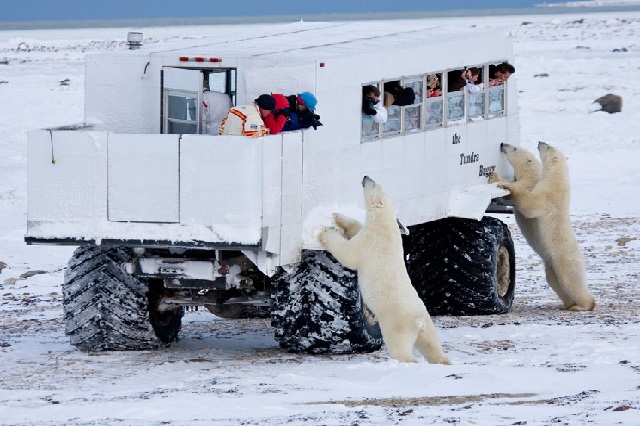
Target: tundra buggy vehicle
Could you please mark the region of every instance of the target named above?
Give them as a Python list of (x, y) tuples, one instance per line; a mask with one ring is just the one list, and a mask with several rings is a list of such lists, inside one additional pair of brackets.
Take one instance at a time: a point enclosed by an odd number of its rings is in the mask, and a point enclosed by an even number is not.
[[(496, 86), (489, 82), (490, 67), (514, 60), (510, 40), (505, 36), (459, 33), (424, 22), (408, 21), (401, 28), (384, 22), (314, 23), (223, 28), (209, 36), (144, 41), (141, 33), (130, 33), (129, 47), (86, 56), (85, 121), (80, 124), (28, 132), (28, 209), (25, 241), (30, 244), (76, 245), (62, 287), (66, 331), (73, 345), (87, 351), (159, 348), (177, 339), (185, 307), (203, 306), (222, 318), (270, 315), (276, 339), (284, 350), (315, 353), (373, 351), (383, 343), (375, 318), (362, 302), (354, 272), (346, 269), (320, 248), (315, 236), (321, 227), (330, 224), (333, 211), (363, 219), (362, 176), (371, 175), (392, 196), (399, 222), (407, 228), (405, 251), (410, 278), (431, 314), (473, 315), (508, 312), (514, 295), (515, 277), (514, 247), (507, 226), (487, 214), (511, 208), (499, 200), (508, 193), (487, 182), (491, 171), (509, 175), (499, 144), (519, 144), (518, 112), (513, 78)], [(234, 105), (247, 105), (263, 93), (297, 94), (306, 91), (314, 93), (322, 126), (260, 137), (216, 135), (207, 128), (203, 99), (206, 88), (226, 95)], [(363, 112), (363, 87), (371, 85), (379, 89), (381, 100), (392, 87), (413, 91), (413, 101), (402, 105), (387, 104), (388, 121), (378, 124)], [(473, 66), (481, 71), (477, 90), (449, 90), (452, 79)]]

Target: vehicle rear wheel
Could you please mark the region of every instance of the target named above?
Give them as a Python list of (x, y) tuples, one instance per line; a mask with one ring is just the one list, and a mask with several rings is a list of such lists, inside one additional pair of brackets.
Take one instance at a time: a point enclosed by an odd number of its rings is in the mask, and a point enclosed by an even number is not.
[(62, 286), (65, 329), (71, 343), (82, 350), (92, 351), (115, 350), (138, 350), (159, 348), (176, 339), (183, 313), (182, 308), (162, 311), (158, 311), (159, 291), (156, 284), (148, 288), (146, 283), (123, 271), (119, 265), (134, 258), (132, 251), (124, 248), (96, 246), (82, 246), (75, 250), (65, 273), (65, 280)]
[(271, 313), (275, 336), (281, 347), (292, 352), (325, 353), (338, 353), (371, 352), (379, 349), (382, 344), (381, 332), (375, 317), (363, 303), (357, 283), (356, 273), (345, 268), (326, 251), (305, 251), (302, 256), (302, 260), (291, 273), (282, 271), (272, 278), (272, 304)]
[(448, 218), (410, 227), (410, 240), (407, 252), (407, 267), (413, 284), (431, 315), (471, 315), (500, 314), (508, 312), (512, 304), (515, 290), (515, 252), (509, 229), (502, 221), (491, 217), (485, 217), (480, 221), (468, 219)]

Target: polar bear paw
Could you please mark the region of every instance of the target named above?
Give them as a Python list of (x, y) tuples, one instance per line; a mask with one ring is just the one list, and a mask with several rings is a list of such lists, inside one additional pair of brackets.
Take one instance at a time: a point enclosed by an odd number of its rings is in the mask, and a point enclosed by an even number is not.
[(495, 183), (502, 182), (506, 182), (503, 178), (499, 177), (497, 173), (495, 171), (491, 171), (488, 177), (488, 183)]
[(326, 245), (330, 238), (337, 236), (341, 238), (345, 238), (344, 237), (341, 230), (335, 227), (323, 227), (318, 234), (317, 238), (319, 242), (322, 246), (326, 248)]
[(338, 213), (334, 213), (333, 218), (334, 222), (343, 233), (344, 236), (348, 239), (352, 238), (361, 230), (363, 225), (357, 220), (342, 214)]
[(451, 361), (450, 361), (445, 355), (434, 362), (436, 364), (448, 365), (452, 365)]
[(512, 192), (514, 187), (512, 183), (504, 181), (499, 181), (495, 183), (498, 187), (509, 191)]

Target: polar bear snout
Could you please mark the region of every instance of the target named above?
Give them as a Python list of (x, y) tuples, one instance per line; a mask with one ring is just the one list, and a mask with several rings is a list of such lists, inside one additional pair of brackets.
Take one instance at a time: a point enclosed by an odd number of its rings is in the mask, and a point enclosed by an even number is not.
[(538, 146), (538, 150), (547, 149), (550, 147), (548, 144), (542, 141), (539, 141)]
[(505, 154), (512, 153), (518, 151), (518, 148), (515, 146), (508, 143), (501, 143), (500, 146), (500, 151)]
[(371, 185), (375, 186), (375, 181), (368, 176), (366, 174), (363, 178), (362, 183), (363, 188), (364, 186)]

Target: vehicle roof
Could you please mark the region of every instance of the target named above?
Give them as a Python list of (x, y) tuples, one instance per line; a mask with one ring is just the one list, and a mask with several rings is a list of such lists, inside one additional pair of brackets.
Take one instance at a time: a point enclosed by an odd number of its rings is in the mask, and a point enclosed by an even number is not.
[(236, 26), (206, 27), (207, 34), (197, 38), (176, 37), (161, 41), (147, 40), (141, 49), (128, 52), (163, 56), (168, 55), (236, 57), (249, 57), (256, 58), (268, 56), (275, 59), (298, 60), (302, 61), (322, 59), (367, 53), (401, 50), (407, 48), (465, 40), (473, 41), (474, 46), (491, 46), (492, 42), (482, 42), (479, 38), (485, 37), (505, 40), (505, 34), (493, 34), (477, 30), (461, 32), (459, 27), (453, 28), (436, 25), (436, 21), (430, 20), (418, 21), (368, 21), (346, 22), (298, 22), (287, 24), (254, 26), (250, 25)]

